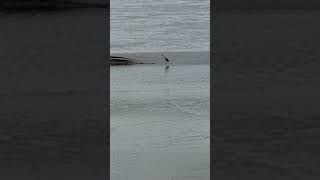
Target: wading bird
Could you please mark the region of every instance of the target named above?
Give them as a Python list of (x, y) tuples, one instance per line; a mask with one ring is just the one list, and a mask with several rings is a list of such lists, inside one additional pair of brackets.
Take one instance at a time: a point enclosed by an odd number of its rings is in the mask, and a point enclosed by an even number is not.
[(162, 54), (163, 57), (166, 62), (166, 64), (169, 63), (169, 59), (168, 58), (163, 55), (165, 54)]

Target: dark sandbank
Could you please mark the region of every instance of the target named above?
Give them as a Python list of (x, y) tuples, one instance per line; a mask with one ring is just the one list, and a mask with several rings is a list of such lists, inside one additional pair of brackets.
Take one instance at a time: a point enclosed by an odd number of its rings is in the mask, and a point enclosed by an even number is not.
[[(169, 64), (172, 65), (176, 65), (181, 64), (179, 65), (196, 64), (209, 64), (210, 62), (210, 55), (209, 51), (185, 51), (183, 52), (142, 52), (120, 53), (113, 53), (112, 56), (114, 57), (127, 57), (122, 60), (130, 59), (129, 60), (133, 61), (133, 64), (165, 64), (165, 62), (161, 54), (165, 54), (165, 56), (169, 58), (170, 62)], [(117, 58), (112, 59), (117, 60)]]
[(56, 12), (61, 11), (78, 9), (85, 8), (106, 8), (110, 5), (108, 3), (100, 0), (89, 1), (85, 0), (32, 0), (4, 0), (0, 2), (0, 12), (7, 13), (15, 13), (13, 14), (20, 13), (33, 13)]
[(124, 57), (118, 56), (110, 56), (109, 61), (110, 59), (110, 65), (127, 65), (142, 64), (154, 64), (150, 62), (145, 62), (140, 60)]

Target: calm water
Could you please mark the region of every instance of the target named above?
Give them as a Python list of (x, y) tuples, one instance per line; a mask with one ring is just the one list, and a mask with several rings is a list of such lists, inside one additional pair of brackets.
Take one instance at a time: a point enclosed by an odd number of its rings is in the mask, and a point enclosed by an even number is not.
[[(209, 179), (210, 156), (209, 147), (209, 133), (210, 129), (209, 114), (209, 53), (209, 0), (164, 0), (160, 1), (152, 0), (111, 0), (111, 53), (133, 53), (142, 52), (142, 54), (134, 54), (128, 55), (139, 59), (143, 59), (158, 63), (163, 61), (160, 52), (165, 52), (173, 60), (173, 64), (168, 68), (164, 65), (143, 65), (111, 67), (111, 176), (111, 180), (200, 180)], [(188, 53), (168, 53), (170, 52), (190, 52)], [(157, 52), (152, 54), (145, 52)]]
[(209, 24), (210, 0), (123, 0), (111, 0), (111, 53), (122, 52), (148, 52), (171, 51), (198, 51), (209, 50)]
[(144, 65), (115, 67), (111, 67), (111, 180), (169, 180), (173, 179), (190, 180), (202, 180), (209, 179), (210, 156), (209, 147), (209, 128), (210, 124), (209, 119), (209, 67), (206, 63), (199, 65), (183, 65), (171, 66), (167, 68), (163, 65)]

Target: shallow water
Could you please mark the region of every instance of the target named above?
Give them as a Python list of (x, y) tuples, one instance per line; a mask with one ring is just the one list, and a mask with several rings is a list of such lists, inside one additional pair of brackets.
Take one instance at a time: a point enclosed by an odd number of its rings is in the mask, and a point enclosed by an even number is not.
[(196, 180), (205, 179), (209, 179), (209, 152), (209, 102), (209, 65), (179, 65), (167, 67), (164, 65), (136, 65), (132, 66), (125, 66), (111, 67), (111, 169), (111, 180), (148, 180), (181, 179), (185, 180), (190, 179)]
[(110, 17), (111, 53), (124, 52), (124, 53), (133, 52), (156, 52), (163, 51), (167, 52), (172, 51), (205, 51), (209, 50), (210, 4), (210, 0), (145, 0), (110, 0)]

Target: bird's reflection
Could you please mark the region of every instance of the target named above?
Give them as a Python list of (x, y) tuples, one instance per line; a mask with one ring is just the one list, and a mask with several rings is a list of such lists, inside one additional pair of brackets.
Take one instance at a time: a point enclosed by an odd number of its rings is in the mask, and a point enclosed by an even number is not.
[(165, 73), (168, 73), (169, 71), (169, 66), (170, 65), (166, 64), (165, 69)]

